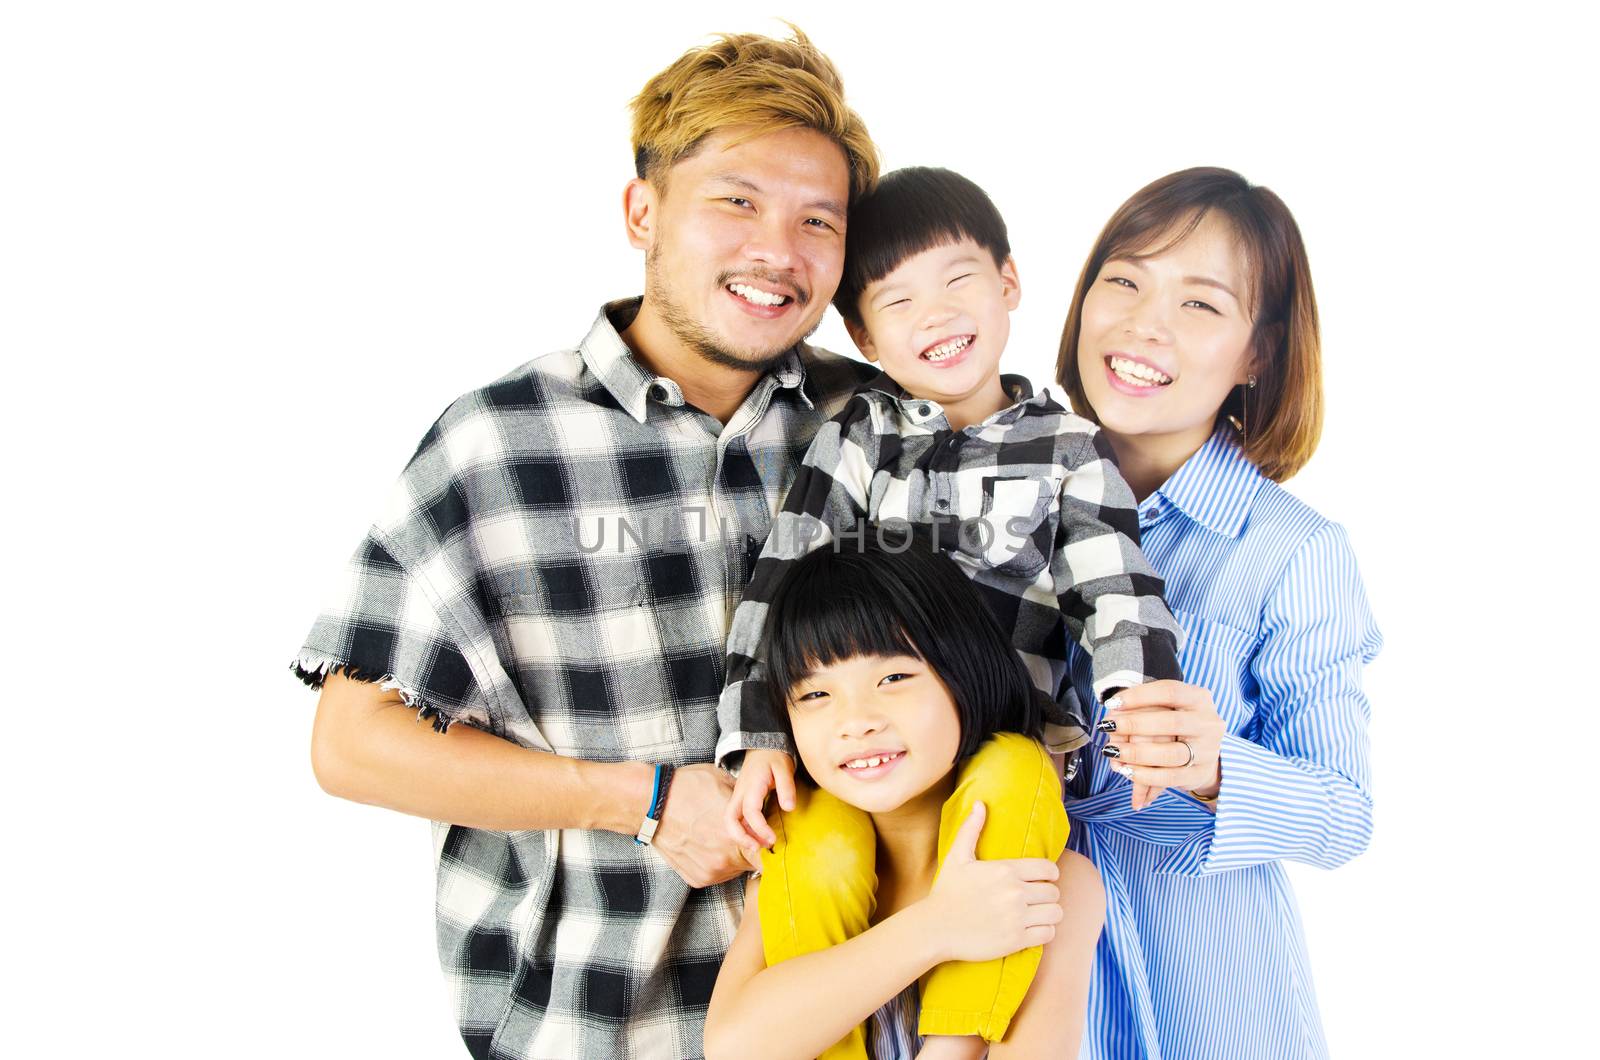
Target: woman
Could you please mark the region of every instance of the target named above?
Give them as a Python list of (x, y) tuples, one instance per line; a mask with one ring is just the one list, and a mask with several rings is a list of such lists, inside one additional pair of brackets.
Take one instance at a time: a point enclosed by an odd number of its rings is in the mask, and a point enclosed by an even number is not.
[[(1069, 797), (1071, 844), (1099, 867), (1109, 902), (1092, 978), (1083, 1056), (1164, 1058), (1319, 1057), (1327, 1055), (1295, 902), (1281, 861), (1336, 867), (1365, 849), (1371, 830), (1366, 702), (1359, 673), (1381, 645), (1344, 532), (1278, 487), (1311, 457), (1322, 415), (1317, 315), (1306, 256), (1297, 226), (1278, 196), (1228, 170), (1204, 168), (1174, 173), (1137, 192), (1109, 221), (1085, 264), (1064, 330), (1056, 372), (1076, 409), (1100, 423), (1138, 500), (1143, 547), (1187, 636), (1180, 662), (1189, 683), (1160, 682), (1129, 690), (1093, 712), (1101, 738)], [(1080, 691), (1088, 686), (1088, 662), (1079, 652), (1072, 673)]]

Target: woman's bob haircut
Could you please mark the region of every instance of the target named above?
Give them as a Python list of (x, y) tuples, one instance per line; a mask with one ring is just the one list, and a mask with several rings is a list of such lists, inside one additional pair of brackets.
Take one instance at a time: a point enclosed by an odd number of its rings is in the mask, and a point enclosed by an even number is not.
[(972, 583), (949, 557), (935, 550), (927, 538), (869, 525), (858, 544), (853, 538), (837, 539), (798, 560), (780, 583), (769, 606), (762, 644), (772, 702), (792, 741), (788, 718), (790, 691), (819, 668), (860, 656), (910, 655), (922, 659), (943, 681), (955, 703), (960, 729), (957, 761), (974, 753), (991, 734), (1014, 731), (1038, 738), (1044, 721), (1042, 695), (1038, 693), (1015, 649)]
[(1258, 378), (1253, 390), (1238, 386), (1217, 412), (1217, 421), (1245, 426), (1241, 445), (1246, 456), (1268, 478), (1281, 482), (1293, 476), (1312, 457), (1320, 437), (1323, 414), (1318, 316), (1307, 255), (1297, 224), (1281, 199), (1268, 188), (1252, 184), (1231, 169), (1200, 167), (1169, 174), (1140, 189), (1115, 212), (1099, 236), (1080, 275), (1063, 332), (1056, 373), (1075, 410), (1098, 424), (1098, 419), (1083, 390), (1077, 362), (1082, 310), (1087, 293), (1108, 260), (1150, 258), (1180, 243), (1208, 214), (1216, 213), (1229, 220), (1250, 279), (1248, 303), (1253, 324), (1249, 371)]

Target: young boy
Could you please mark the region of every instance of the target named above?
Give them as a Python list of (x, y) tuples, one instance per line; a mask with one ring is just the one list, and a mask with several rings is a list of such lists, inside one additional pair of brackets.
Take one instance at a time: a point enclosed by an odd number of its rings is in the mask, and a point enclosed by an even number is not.
[[(774, 787), (784, 810), (794, 809), (794, 758), (756, 658), (768, 602), (788, 566), (815, 547), (853, 548), (879, 524), (911, 524), (919, 547), (942, 549), (963, 568), (1011, 637), (1037, 688), (1053, 702), (1045, 743), (1053, 753), (1074, 751), (1089, 738), (1067, 672), (1070, 636), (1092, 655), (1093, 693), (1103, 701), (1119, 689), (1152, 680), (1180, 678), (1176, 654), (1181, 632), (1161, 598), (1162, 584), (1139, 551), (1136, 502), (1094, 425), (997, 368), (1021, 292), (1003, 220), (981, 188), (949, 170), (910, 167), (890, 174), (850, 211), (844, 276), (834, 300), (857, 347), (884, 371), (816, 434), (751, 576), (729, 634), (726, 684), (719, 707), (718, 763), (745, 752), (728, 813), (729, 829), (752, 850), (777, 842), (761, 811)], [(934, 1005), (944, 965), (931, 976), (923, 999), (922, 1032), (1001, 1038), (1022, 993), (989, 1007), (951, 1012)], [(843, 941), (799, 903), (789, 914), (789, 939), (776, 947), (763, 920), (770, 956), (786, 957)], [(969, 801), (986, 801), (991, 821), (1008, 812), (1006, 788), (999, 776), (995, 787), (962, 784)], [(983, 851), (982, 857), (1058, 857), (1040, 845), (1048, 832), (1065, 836), (1064, 814), (1057, 828), (1044, 822), (1020, 852)], [(995, 981), (1026, 987), (1032, 978), (994, 964)], [(963, 767), (982, 778), (985, 750)], [(824, 900), (833, 881), (806, 881)], [(877, 758), (840, 768), (882, 769)], [(960, 993), (980, 993), (969, 978)]]

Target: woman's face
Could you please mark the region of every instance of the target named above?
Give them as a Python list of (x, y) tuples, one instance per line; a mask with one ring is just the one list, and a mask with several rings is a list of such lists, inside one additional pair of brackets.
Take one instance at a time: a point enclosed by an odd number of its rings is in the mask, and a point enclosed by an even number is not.
[(813, 779), (825, 790), (852, 805), (872, 813), (890, 812), (931, 790), (950, 773), (960, 744), (960, 725), (953, 699), (943, 681), (927, 663), (914, 656), (862, 656), (822, 667), (791, 689), (789, 715), (799, 756)]
[(1114, 258), (1107, 261), (1091, 284), (1083, 303), (1077, 363), (1086, 396), (1105, 430), (1122, 440), (1186, 456), (1199, 448), (1211, 434), (1219, 410), (1232, 388), (1246, 382), (1250, 371), (1248, 356), (1252, 326), (1248, 274), (1229, 221), (1209, 213), (1185, 239), (1156, 255), (1140, 259)]

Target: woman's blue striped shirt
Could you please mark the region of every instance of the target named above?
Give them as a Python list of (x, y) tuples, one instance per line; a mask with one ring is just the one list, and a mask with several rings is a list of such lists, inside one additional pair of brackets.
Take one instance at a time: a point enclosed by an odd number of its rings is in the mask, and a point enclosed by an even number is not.
[[(1082, 1057), (1163, 1060), (1323, 1057), (1327, 1055), (1296, 903), (1281, 863), (1286, 858), (1331, 869), (1365, 850), (1372, 826), (1368, 765), (1369, 706), (1360, 686), (1361, 670), (1382, 645), (1344, 532), (1261, 474), (1243, 457), (1224, 426), (1139, 508), (1144, 552), (1165, 583), (1168, 603), (1187, 634), (1181, 661), (1186, 680), (1208, 688), (1227, 727), (1221, 751), (1223, 782), (1214, 814), (1185, 793), (1168, 791), (1143, 812), (1131, 813), (1129, 785), (1092, 746), (1087, 755), (1088, 797), (1068, 800), (1073, 847), (1092, 859), (1101, 872), (1108, 898), (1107, 923), (1096, 954)], [(1077, 650), (1071, 673), (1084, 703), (1091, 705), (1089, 660)]]

